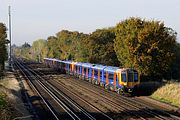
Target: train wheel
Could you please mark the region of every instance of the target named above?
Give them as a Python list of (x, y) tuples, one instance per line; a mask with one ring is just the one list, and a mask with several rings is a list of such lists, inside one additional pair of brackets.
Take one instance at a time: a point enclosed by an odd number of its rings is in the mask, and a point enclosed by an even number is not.
[(92, 80), (92, 84), (95, 84), (95, 80)]
[(117, 89), (116, 93), (117, 92), (119, 95), (120, 93), (120, 89)]
[(123, 95), (124, 95), (124, 93), (123, 89), (118, 89), (117, 92), (118, 94)]
[(89, 78), (88, 81), (91, 82), (93, 81)]
[(105, 87), (106, 90), (109, 90), (109, 84), (106, 84)]

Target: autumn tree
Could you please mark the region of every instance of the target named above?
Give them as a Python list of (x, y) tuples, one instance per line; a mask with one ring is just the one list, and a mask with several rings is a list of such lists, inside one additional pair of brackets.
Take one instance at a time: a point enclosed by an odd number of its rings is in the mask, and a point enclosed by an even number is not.
[(116, 26), (115, 30), (116, 36), (114, 45), (117, 56), (119, 60), (123, 65), (125, 67), (134, 67), (138, 69), (141, 75), (146, 76), (152, 76), (156, 77), (161, 78), (163, 73), (167, 71), (170, 67), (175, 57), (174, 47), (176, 42), (176, 32), (174, 32), (171, 28), (165, 27), (164, 23), (157, 21), (152, 20), (152, 21), (143, 20), (139, 18), (131, 18), (121, 22)]
[(82, 62), (89, 62), (89, 56), (90, 52), (88, 51), (90, 51), (89, 46), (89, 41), (88, 37), (89, 39), (89, 34), (81, 34), (81, 36), (76, 45), (77, 45), (76, 51), (77, 51), (75, 55), (75, 61)]
[(40, 39), (35, 41), (34, 41), (30, 50), (31, 56), (31, 58), (35, 60), (41, 62), (39, 61), (43, 61), (43, 58), (47, 57), (48, 51), (47, 45), (47, 41), (42, 39)]
[(60, 57), (60, 59), (75, 60), (76, 58), (74, 57), (79, 55), (77, 55), (79, 52), (79, 44), (84, 35), (83, 33), (78, 33), (80, 32), (74, 31), (74, 32), (66, 30), (63, 30), (61, 31), (56, 34), (57, 36), (57, 44), (58, 48), (61, 52)]
[(179, 79), (180, 81), (180, 43), (176, 43), (176, 46), (174, 47), (175, 51), (176, 55), (175, 53), (176, 57), (176, 58), (172, 66), (171, 67), (171, 68), (168, 72), (170, 76), (170, 79), (177, 79), (175, 80)]
[(58, 58), (59, 60), (60, 56), (60, 52), (61, 54), (60, 48), (58, 48), (57, 37), (53, 36), (49, 36), (47, 40), (48, 57), (51, 58)]
[(109, 28), (107, 29), (98, 29), (94, 32), (88, 37), (89, 41), (88, 39), (89, 45), (88, 43), (89, 55), (89, 62), (93, 63), (97, 63), (106, 65), (119, 66), (120, 63), (117, 58), (116, 54), (114, 50), (114, 40), (116, 36), (113, 28)]
[(6, 49), (8, 41), (7, 39), (7, 35), (6, 30), (7, 32), (6, 26), (2, 23), (0, 23), (0, 71), (1, 73), (3, 69), (4, 71), (5, 60), (7, 60), (7, 47)]
[(30, 53), (31, 55), (30, 51), (31, 45), (30, 44), (25, 42), (23, 45), (18, 47), (14, 48), (14, 51), (15, 55), (22, 58), (31, 59)]

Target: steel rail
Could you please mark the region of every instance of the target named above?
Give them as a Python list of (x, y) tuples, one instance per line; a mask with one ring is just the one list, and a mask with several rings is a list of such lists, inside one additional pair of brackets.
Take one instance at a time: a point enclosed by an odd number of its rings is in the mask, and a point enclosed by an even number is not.
[[(124, 101), (120, 101), (124, 103), (124, 104), (128, 104), (128, 106), (130, 106), (136, 109), (143, 109), (145, 110), (141, 112), (143, 112), (152, 116), (153, 116), (158, 119), (162, 120), (167, 119), (167, 118), (161, 115), (160, 115), (156, 112), (154, 112), (152, 108), (144, 104), (140, 103), (139, 103), (136, 101), (128, 99), (127, 97), (121, 96), (121, 97), (125, 99), (121, 99)], [(173, 118), (179, 119), (180, 118), (176, 116), (163, 111), (157, 111), (165, 114), (166, 114), (172, 117)], [(83, 87), (86, 89), (88, 89), (82, 85), (80, 86)], [(98, 93), (91, 90), (93, 92), (97, 94)], [(113, 95), (113, 97), (117, 99), (117, 97), (114, 97)], [(141, 117), (141, 119), (145, 119), (143, 118)], [(78, 84), (76, 83), (75, 83), (76, 85)], [(101, 93), (100, 95), (102, 96)], [(119, 102), (119, 97), (118, 100)], [(111, 99), (110, 101), (112, 102)], [(41, 74), (43, 74), (42, 72)], [(89, 92), (89, 89), (88, 90)]]
[[(79, 120), (81, 119), (79, 117), (74, 114), (76, 113), (74, 113), (61, 101), (49, 90), (41, 83), (40, 84), (39, 80), (35, 80), (36, 76), (33, 75), (28, 69), (29, 68), (25, 68), (22, 64), (21, 67), (26, 71), (26, 73), (27, 71), (30, 76), (34, 76), (34, 79), (36, 83), (40, 85), (43, 90), (45, 90), (48, 95), (50, 95), (53, 100), (66, 112), (68, 113), (66, 114), (69, 114), (72, 119), (74, 120), (78, 119)], [(55, 116), (58, 118), (56, 114)], [(53, 113), (55, 114), (54, 111)]]
[[(54, 93), (43, 84), (41, 80), (46, 80), (44, 79), (31, 69), (26, 66), (25, 67), (29, 68), (27, 69), (36, 75), (33, 75), (37, 78), (35, 79), (39, 79), (38, 82), (39, 85), (42, 86), (42, 87), (50, 96), (55, 98), (57, 100), (55, 101), (61, 103), (61, 107), (66, 108), (66, 110), (64, 111), (68, 112), (68, 111), (72, 114), (78, 119), (81, 119), (76, 115), (74, 114), (76, 113), (74, 113), (60, 100), (59, 99)], [(61, 94), (63, 93), (58, 92), (58, 90), (56, 89), (46, 81), (47, 84), (51, 86), (51, 88), (55, 91), (65, 99), (72, 105), (75, 107), (81, 112), (89, 118), (89, 119), (94, 120), (95, 120), (95, 118), (79, 106), (78, 105), (74, 103), (66, 97), (63, 95)], [(69, 116), (73, 117), (72, 115)]]
[[(121, 108), (127, 109), (125, 106), (119, 105), (118, 105), (115, 103), (113, 102), (112, 104), (112, 101), (108, 99), (105, 100), (111, 101), (107, 103), (111, 103), (111, 107), (112, 106), (115, 108), (119, 108), (119, 106), (121, 106)], [(80, 98), (81, 100), (86, 101), (84, 100), (75, 93), (72, 91), (69, 90), (69, 88), (68, 90), (64, 84), (61, 84), (61, 82), (57, 81), (59, 85), (60, 83), (63, 87), (64, 88), (68, 91), (76, 95), (76, 97)], [(130, 113), (132, 114), (128, 113), (124, 113), (124, 114), (131, 115), (133, 114), (134, 115), (137, 117), (139, 117), (143, 120), (144, 120), (146, 119), (140, 116), (135, 115), (137, 114)], [(110, 119), (113, 119), (111, 118), (105, 114), (104, 113), (102, 113)], [(87, 91), (89, 91), (89, 89), (87, 90), (87, 88), (85, 88), (85, 87), (81, 85), (81, 87), (82, 87), (86, 89)], [(93, 93), (97, 94), (97, 92), (93, 91)], [(103, 97), (100, 93), (100, 97), (101, 95), (104, 99), (104, 95)], [(87, 100), (86, 103), (88, 103)], [(42, 72), (41, 74), (43, 74)], [(90, 91), (92, 91), (91, 89)], [(78, 85), (79, 85), (79, 84), (78, 83)], [(76, 86), (77, 86), (77, 85), (76, 84)], [(107, 97), (106, 96), (106, 98), (107, 98)], [(89, 102), (89, 104), (90, 104), (90, 103)], [(91, 105), (92, 107), (92, 104)], [(96, 109), (97, 109), (97, 108), (96, 107)], [(99, 111), (100, 111), (100, 110), (99, 109)]]
[[(42, 77), (34, 71), (31, 69), (30, 68), (31, 72), (33, 72), (35, 74), (41, 79), (45, 81), (46, 81), (46, 82), (48, 85), (49, 86), (61, 96), (72, 105), (75, 107), (81, 112), (86, 115), (89, 119), (94, 120), (96, 120), (96, 118), (95, 118), (91, 115), (85, 110), (78, 105), (76, 105), (78, 104), (72, 101), (72, 100), (68, 98), (56, 89), (52, 84), (47, 81)], [(108, 116), (104, 114), (104, 116), (108, 117), (107, 118), (112, 120), (113, 119)]]
[(26, 77), (29, 81), (29, 83), (31, 86), (42, 100), (45, 104), (46, 106), (50, 111), (55, 118), (56, 120), (60, 120), (59, 119), (52, 109), (51, 108), (43, 97), (36, 88), (31, 81), (32, 80), (29, 80), (28, 76), (27, 76), (20, 66), (21, 66), (19, 62), (17, 60), (16, 62), (17, 64), (16, 65), (22, 73), (25, 77), (26, 75)]
[[(144, 106), (141, 104), (136, 105), (132, 103), (136, 103), (136, 102), (129, 99), (127, 97), (121, 96), (122, 97), (126, 99), (127, 100), (121, 99), (121, 103), (122, 101), (124, 105), (125, 104), (133, 108), (138, 109), (143, 109), (139, 106), (142, 106), (144, 109), (143, 113), (144, 111), (145, 113), (155, 117), (158, 119), (163, 120), (168, 119), (164, 117), (159, 115), (159, 114), (156, 113), (152, 111), (149, 107), (145, 106)], [(97, 92), (91, 89), (89, 89), (83, 86), (83, 85), (78, 84), (75, 82), (72, 84), (78, 86), (80, 85), (81, 87), (82, 88), (87, 90), (88, 92), (90, 90), (92, 92), (96, 94), (97, 94)], [(111, 101), (110, 98), (101, 94), (98, 94), (101, 96), (107, 99), (109, 99), (107, 100), (111, 103), (118, 104), (116, 103)], [(119, 101), (119, 97), (118, 100), (116, 96), (116, 100)], [(99, 86), (93, 85), (97, 87)], [(81, 81), (83, 81), (82, 79)], [(142, 119), (144, 119), (143, 117)]]
[[(80, 97), (76, 94), (68, 89), (64, 86), (63, 88), (65, 88), (65, 89), (73, 94), (82, 101), (90, 106), (97, 111), (103, 115), (107, 118), (111, 120), (112, 120), (114, 119), (110, 117), (103, 112), (101, 111), (96, 107), (85, 100)], [(52, 84), (50, 82), (46, 81), (49, 86), (50, 86), (58, 92), (58, 90), (52, 86)], [(38, 75), (40, 78), (44, 80), (44, 78)], [(37, 71), (38, 72), (43, 75), (45, 75), (41, 72)], [(60, 94), (62, 94), (61, 92)]]

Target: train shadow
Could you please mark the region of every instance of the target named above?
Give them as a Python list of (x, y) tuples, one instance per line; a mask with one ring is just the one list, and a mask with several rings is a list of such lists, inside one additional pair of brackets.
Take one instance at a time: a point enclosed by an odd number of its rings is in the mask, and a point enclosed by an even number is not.
[[(107, 115), (112, 117), (113, 119), (117, 120), (121, 120), (136, 119), (143, 119), (141, 118), (148, 119), (158, 119), (156, 118), (160, 116), (167, 119), (171, 118), (170, 114), (169, 113), (171, 112), (167, 111), (161, 111), (157, 109), (153, 109), (143, 108), (142, 109), (136, 110), (123, 110), (122, 112), (116, 113), (110, 112), (106, 113)], [(173, 114), (179, 117), (180, 115), (175, 113)], [(98, 113), (93, 113), (96, 114)]]
[(159, 82), (151, 81), (149, 82), (144, 82), (140, 83), (140, 85), (136, 88), (134, 89), (133, 96), (149, 96), (153, 94), (156, 90), (165, 85), (167, 84), (164, 82)]

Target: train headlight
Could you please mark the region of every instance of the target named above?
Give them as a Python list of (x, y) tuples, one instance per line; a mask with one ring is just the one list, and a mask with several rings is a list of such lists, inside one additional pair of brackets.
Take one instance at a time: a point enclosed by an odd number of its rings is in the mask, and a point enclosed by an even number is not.
[(128, 92), (132, 92), (133, 90), (134, 89), (130, 88), (129, 87)]
[(127, 83), (127, 82), (125, 82), (124, 84), (126, 87)]

